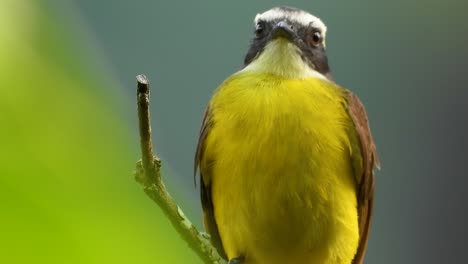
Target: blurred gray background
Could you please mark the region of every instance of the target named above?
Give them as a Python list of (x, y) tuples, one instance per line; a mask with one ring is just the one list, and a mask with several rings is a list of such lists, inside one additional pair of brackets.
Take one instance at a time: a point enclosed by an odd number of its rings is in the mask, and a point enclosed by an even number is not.
[[(366, 263), (462, 263), (465, 255), (468, 217), (465, 189), (468, 183), (466, 170), (468, 141), (467, 91), (468, 75), (468, 36), (467, 1), (403, 1), (252, 1), (103, 1), (81, 0), (72, 2), (71, 8), (77, 9), (81, 15), (81, 22), (93, 32), (93, 37), (111, 72), (117, 77), (128, 94), (128, 108), (123, 118), (134, 120), (135, 145), (138, 143), (134, 97), (135, 75), (145, 72), (152, 83), (152, 105), (153, 131), (156, 148), (163, 160), (170, 189), (189, 216), (197, 225), (201, 227), (201, 210), (198, 195), (192, 180), (193, 158), (203, 111), (213, 91), (221, 81), (241, 67), (243, 58), (249, 44), (255, 14), (278, 5), (295, 6), (309, 11), (322, 19), (328, 26), (327, 50), (332, 71), (337, 82), (358, 94), (366, 106), (382, 163), (382, 170), (377, 173), (377, 199)], [(135, 146), (135, 160), (139, 156)]]

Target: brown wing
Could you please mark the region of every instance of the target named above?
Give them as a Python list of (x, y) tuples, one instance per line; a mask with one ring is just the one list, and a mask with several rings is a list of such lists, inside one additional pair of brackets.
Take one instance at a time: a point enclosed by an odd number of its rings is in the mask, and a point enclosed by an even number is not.
[(374, 167), (379, 168), (380, 164), (376, 152), (376, 147), (373, 141), (369, 126), (368, 119), (365, 109), (358, 97), (349, 91), (347, 91), (348, 112), (354, 123), (355, 128), (360, 145), (361, 157), (352, 157), (358, 160), (352, 163), (360, 162), (363, 166), (355, 166), (356, 179), (358, 190), (358, 206), (359, 226), (360, 240), (358, 249), (352, 264), (359, 264), (363, 263), (365, 253), (367, 245), (372, 214), (372, 210), (374, 198), (374, 177), (373, 173)]
[(203, 120), (196, 152), (194, 164), (194, 178), (196, 183), (196, 177), (197, 169), (200, 168), (200, 192), (203, 211), (203, 218), (205, 229), (210, 235), (212, 244), (217, 250), (220, 256), (226, 259), (226, 256), (224, 251), (214, 215), (214, 209), (211, 197), (211, 172), (210, 165), (212, 162), (205, 160), (204, 164), (201, 164), (204, 156), (204, 144), (210, 130), (213, 125), (213, 121), (211, 118), (211, 113), (209, 108), (207, 107)]

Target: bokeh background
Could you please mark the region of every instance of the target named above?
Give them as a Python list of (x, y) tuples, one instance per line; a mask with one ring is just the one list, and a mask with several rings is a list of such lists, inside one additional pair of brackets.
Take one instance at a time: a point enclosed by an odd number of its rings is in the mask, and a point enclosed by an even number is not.
[(0, 0), (0, 263), (201, 263), (174, 231), (159, 209), (147, 198), (133, 179), (134, 162), (139, 158), (135, 98), (135, 75), (145, 72), (152, 82), (152, 117), (155, 148), (162, 159), (168, 188), (197, 227), (201, 227), (201, 208), (192, 177), (192, 161), (203, 112), (212, 92), (223, 79), (239, 69), (251, 35), (253, 15), (276, 5), (290, 5), (308, 10), (323, 19), (329, 28), (327, 44), (331, 67), (337, 82), (358, 94), (366, 106), (382, 163), (382, 170), (377, 173), (377, 199), (366, 263), (462, 263), (467, 249), (468, 223), (466, 152), (468, 148), (468, 20), (466, 16), (468, 2), (460, 0), (438, 1), (373, 0), (351, 1), (156, 1), (146, 0), (124, 1), (72, 1)]

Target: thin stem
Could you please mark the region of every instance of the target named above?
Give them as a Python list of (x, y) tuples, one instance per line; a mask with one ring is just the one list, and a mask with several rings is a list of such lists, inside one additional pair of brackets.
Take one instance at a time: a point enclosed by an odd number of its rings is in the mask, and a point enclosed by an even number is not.
[(157, 203), (178, 233), (204, 262), (208, 264), (216, 263), (221, 264), (227, 263), (219, 255), (215, 248), (211, 244), (206, 234), (199, 232), (175, 202), (168, 192), (162, 180), (160, 171), (161, 161), (153, 153), (151, 134), (149, 103), (149, 98), (150, 92), (148, 79), (143, 75), (137, 75), (137, 97), (140, 137), (140, 143), (142, 158), (142, 162), (137, 163), (136, 180), (143, 185), (144, 191), (153, 201)]
[(137, 98), (138, 112), (139, 122), (140, 140), (140, 144), (142, 159), (143, 167), (147, 173), (147, 176), (154, 166), (153, 161), (153, 149), (151, 135), (150, 113), (149, 108), (149, 99), (150, 93), (149, 86), (149, 82), (145, 75), (137, 75)]

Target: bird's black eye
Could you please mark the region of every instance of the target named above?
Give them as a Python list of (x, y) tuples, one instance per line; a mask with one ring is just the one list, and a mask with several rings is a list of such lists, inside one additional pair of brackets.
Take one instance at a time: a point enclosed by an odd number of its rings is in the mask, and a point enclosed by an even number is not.
[(310, 44), (313, 46), (317, 46), (321, 44), (323, 40), (322, 34), (318, 31), (314, 31), (316, 32), (313, 32), (309, 39)]
[(263, 22), (261, 21), (259, 21), (256, 25), (255, 30), (255, 34), (257, 37), (261, 36), (264, 30), (265, 26)]

